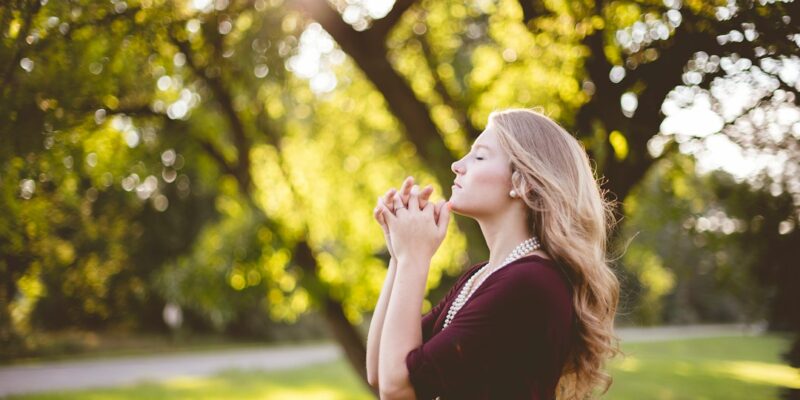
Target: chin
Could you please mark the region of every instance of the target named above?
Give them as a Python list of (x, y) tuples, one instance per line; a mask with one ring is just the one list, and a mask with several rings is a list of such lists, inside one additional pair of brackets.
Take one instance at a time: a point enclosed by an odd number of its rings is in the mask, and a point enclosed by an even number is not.
[(450, 205), (450, 212), (454, 214), (458, 214), (464, 216), (468, 216), (464, 211), (463, 209), (457, 200), (455, 200), (451, 197), (450, 201), (449, 199)]
[(454, 201), (453, 197), (451, 195), (451, 198), (446, 201), (448, 201), (450, 205), (450, 209), (451, 213), (458, 212), (459, 210), (458, 202)]

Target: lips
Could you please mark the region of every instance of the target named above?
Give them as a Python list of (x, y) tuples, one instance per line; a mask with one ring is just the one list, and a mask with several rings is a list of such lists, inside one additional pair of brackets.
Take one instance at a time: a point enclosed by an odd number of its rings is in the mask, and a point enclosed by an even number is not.
[(456, 182), (454, 182), (454, 186), (459, 187), (457, 188), (462, 188), (461, 185), (460, 185)]

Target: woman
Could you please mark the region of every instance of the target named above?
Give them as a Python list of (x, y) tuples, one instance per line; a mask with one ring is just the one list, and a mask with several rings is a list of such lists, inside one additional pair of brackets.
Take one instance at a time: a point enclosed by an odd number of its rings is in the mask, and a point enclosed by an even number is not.
[[(392, 261), (371, 323), (368, 339), (367, 369), (370, 384), (378, 389), (382, 399), (585, 399), (601, 384), (606, 392), (612, 380), (602, 369), (607, 359), (620, 353), (613, 326), (620, 285), (606, 259), (606, 241), (612, 213), (593, 175), (588, 157), (579, 142), (548, 117), (530, 110), (517, 109), (491, 113), (487, 127), (475, 141), (470, 152), (451, 166), (456, 176), (449, 202), (429, 203), (430, 185), (421, 191), (410, 176), (398, 191), (392, 190), (379, 199), (374, 215), (384, 230)], [(490, 252), (489, 260), (468, 268), (441, 302), (425, 315), (420, 317), (430, 260), (444, 238), (451, 211), (478, 221)]]

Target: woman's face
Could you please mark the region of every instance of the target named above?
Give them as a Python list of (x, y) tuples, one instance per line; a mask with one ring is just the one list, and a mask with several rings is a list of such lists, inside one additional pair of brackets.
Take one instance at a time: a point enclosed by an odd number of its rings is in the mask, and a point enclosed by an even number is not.
[(451, 169), (456, 175), (450, 200), (451, 210), (459, 214), (475, 218), (485, 215), (491, 215), (507, 206), (512, 199), (509, 195), (511, 188), (511, 177), (510, 158), (500, 147), (492, 121), (490, 119), (488, 126), (478, 137), (473, 144), (470, 152), (462, 158), (451, 165)]

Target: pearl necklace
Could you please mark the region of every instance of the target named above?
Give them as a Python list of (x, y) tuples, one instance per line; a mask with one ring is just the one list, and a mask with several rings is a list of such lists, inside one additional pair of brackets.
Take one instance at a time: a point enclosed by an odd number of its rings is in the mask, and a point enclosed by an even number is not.
[[(443, 329), (449, 325), (458, 311), (462, 308), (467, 301), (482, 283), (493, 273), (525, 255), (538, 249), (541, 247), (537, 237), (533, 236), (519, 244), (506, 258), (501, 265), (495, 268), (491, 269), (487, 274), (482, 273), (488, 268), (488, 263), (477, 272), (472, 275), (462, 288), (457, 297), (451, 305), (448, 311), (443, 327)], [(479, 280), (475, 279), (480, 275), (484, 276)]]

